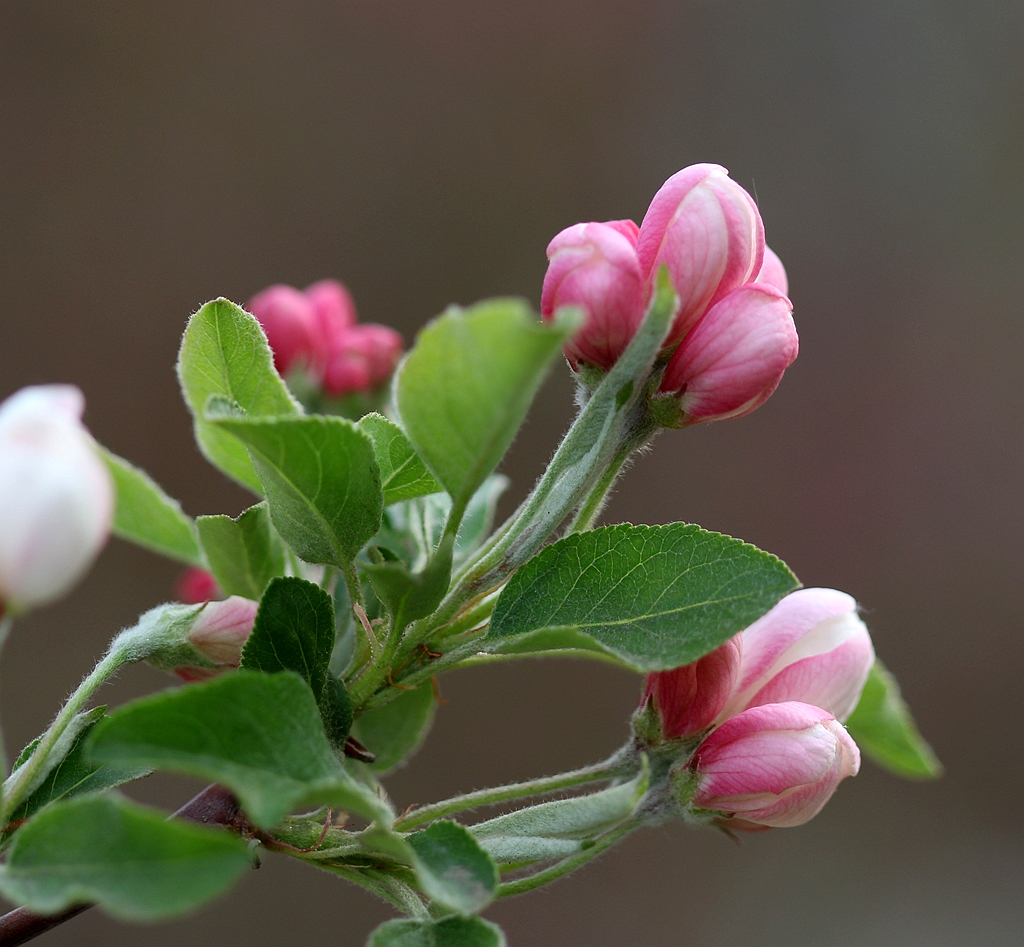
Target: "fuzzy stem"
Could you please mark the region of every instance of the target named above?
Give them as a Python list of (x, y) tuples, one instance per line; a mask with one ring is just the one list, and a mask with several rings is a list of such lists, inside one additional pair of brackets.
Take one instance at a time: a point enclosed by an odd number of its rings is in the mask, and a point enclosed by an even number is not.
[(408, 916), (423, 919), (429, 918), (429, 912), (421, 900), (407, 884), (396, 879), (381, 879), (370, 875), (367, 871), (338, 865), (325, 864), (320, 862), (310, 861), (316, 867), (340, 876), (360, 886), (381, 898)]
[(102, 659), (68, 699), (28, 760), (10, 778), (4, 788), (3, 806), (0, 812), (0, 824), (6, 824), (10, 815), (23, 800), (24, 795), (53, 748), (75, 716), (99, 687), (122, 666), (134, 659), (131, 647), (115, 640), (106, 656)]
[(543, 870), (516, 880), (499, 884), (495, 897), (500, 898), (508, 897), (528, 892), (558, 879), (581, 867), (626, 836), (641, 824), (640, 819), (631, 819), (606, 833), (595, 841), (593, 845)]
[(621, 750), (601, 763), (560, 774), (459, 795), (416, 809), (395, 823), (396, 831), (408, 831), (416, 827), (448, 815), (479, 807), (547, 793), (588, 783), (611, 779), (624, 773), (628, 767), (628, 756)]

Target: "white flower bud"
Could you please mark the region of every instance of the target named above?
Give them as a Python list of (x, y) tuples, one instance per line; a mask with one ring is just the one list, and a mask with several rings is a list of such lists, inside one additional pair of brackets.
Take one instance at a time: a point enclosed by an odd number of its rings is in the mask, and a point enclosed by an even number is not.
[(108, 536), (114, 507), (114, 488), (110, 476), (81, 420), (85, 400), (80, 390), (68, 384), (26, 387), (0, 403), (0, 611), (19, 613), (54, 600), (70, 589), (88, 568)]

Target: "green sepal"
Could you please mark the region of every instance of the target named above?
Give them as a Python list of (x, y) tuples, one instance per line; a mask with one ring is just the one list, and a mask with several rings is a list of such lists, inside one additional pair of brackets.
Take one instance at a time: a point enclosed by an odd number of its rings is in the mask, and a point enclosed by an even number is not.
[(201, 567), (205, 565), (196, 534), (196, 527), (191, 518), (184, 513), (179, 503), (168, 495), (147, 473), (104, 448), (98, 447), (100, 455), (112, 477), (117, 492), (112, 532), (117, 536), (142, 547), (192, 566)]
[(352, 707), (345, 686), (330, 672), (330, 661), (335, 641), (335, 613), (331, 596), (317, 585), (296, 577), (280, 577), (272, 580), (261, 600), (252, 631), (242, 651), (241, 668), (266, 672), (295, 671), (308, 683), (316, 699), (328, 738), (335, 747), (342, 748), (352, 726)]
[(285, 574), (284, 546), (271, 522), (266, 501), (248, 508), (235, 519), (225, 515), (200, 516), (195, 521), (210, 570), (226, 596), (237, 595), (258, 601), (272, 578)]
[(0, 888), (7, 897), (39, 913), (54, 914), (76, 904), (95, 902), (115, 917), (132, 921), (152, 921), (185, 913), (222, 894), (252, 864), (245, 842), (225, 831), (167, 819), (164, 814), (113, 795), (91, 796), (51, 804), (15, 835), (7, 863), (0, 868)]
[(933, 750), (921, 735), (906, 704), (902, 698), (897, 680), (877, 659), (868, 677), (857, 706), (846, 722), (846, 727), (862, 751), (880, 766), (900, 776), (919, 779), (938, 778), (944, 770)]
[(211, 396), (219, 396), (237, 405), (250, 417), (297, 415), (303, 412), (274, 368), (272, 354), (263, 331), (255, 317), (227, 299), (220, 298), (203, 305), (190, 319), (182, 339), (177, 368), (184, 397), (194, 419), (195, 435), (201, 451), (212, 464), (258, 495), (263, 491), (244, 444), (226, 430), (210, 423), (202, 414)]

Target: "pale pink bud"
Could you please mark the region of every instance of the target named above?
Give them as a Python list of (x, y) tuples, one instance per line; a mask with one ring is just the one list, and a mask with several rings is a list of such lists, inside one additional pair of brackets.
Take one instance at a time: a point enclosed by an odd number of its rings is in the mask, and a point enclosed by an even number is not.
[(780, 258), (771, 248), (766, 245), (762, 267), (755, 280), (758, 283), (765, 283), (774, 287), (788, 297), (788, 278), (783, 264)]
[(780, 291), (767, 284), (750, 283), (729, 293), (710, 309), (684, 339), (668, 363), (660, 389), (681, 394), (680, 408), (686, 424), (740, 417), (753, 411), (766, 401), (778, 386), (785, 371), (798, 354), (798, 338), (791, 314), (792, 304)]
[(82, 393), (73, 386), (51, 385), (24, 388), (0, 404), (0, 611), (20, 612), (56, 599), (70, 589), (85, 572), (107, 539), (114, 510), (114, 490), (111, 478), (80, 418), (85, 407)]
[(357, 315), (354, 302), (347, 288), (337, 280), (326, 279), (313, 283), (303, 291), (313, 306), (317, 328), (317, 348), (315, 359), (318, 369), (322, 370), (329, 357), (332, 341), (357, 324)]
[(314, 305), (307, 295), (291, 286), (276, 284), (260, 292), (249, 301), (246, 307), (257, 319), (263, 328), (274, 356), (275, 365), (279, 373), (284, 377), (296, 363), (313, 367), (320, 349), (320, 330)]
[(741, 657), (741, 636), (737, 635), (713, 652), (690, 664), (670, 670), (649, 673), (646, 678), (642, 704), (652, 698), (661, 723), (663, 739), (677, 739), (698, 733), (711, 725), (726, 705), (738, 680)]
[(211, 662), (215, 667), (182, 666), (174, 669), (176, 675), (187, 681), (204, 679), (216, 673), (218, 668), (237, 668), (241, 661), (242, 650), (252, 630), (258, 607), (257, 602), (238, 596), (232, 596), (222, 601), (210, 602), (200, 611), (187, 636), (187, 641), (201, 657)]
[(386, 326), (374, 324), (365, 324), (352, 327), (333, 339), (331, 350), (324, 375), (324, 387), (331, 395), (341, 395), (358, 391), (367, 392), (380, 387), (390, 378), (402, 355), (403, 341), (400, 334)]
[(176, 596), (179, 601), (186, 604), (198, 604), (209, 601), (223, 598), (223, 594), (212, 574), (206, 570), (195, 567), (188, 567), (179, 577), (175, 585)]
[(792, 701), (751, 708), (725, 722), (702, 743), (693, 760), (698, 780), (692, 802), (702, 808), (734, 813), (734, 818), (724, 824), (739, 828), (796, 826), (805, 823), (820, 811), (843, 778), (857, 774), (860, 763), (859, 749), (844, 728), (831, 714), (809, 704)]
[(636, 332), (644, 313), (643, 284), (635, 247), (638, 229), (633, 221), (613, 221), (605, 223), (581, 223), (565, 229), (553, 238), (547, 248), (549, 263), (542, 290), (541, 311), (545, 320), (551, 320), (559, 307), (578, 306), (585, 312), (585, 321), (582, 327), (566, 345), (564, 351), (574, 370), (581, 361), (607, 370), (615, 363)]
[(800, 701), (826, 710), (844, 722), (855, 708), (874, 661), (874, 653), (868, 629), (858, 615), (855, 599), (845, 593), (830, 589), (813, 588), (794, 591), (743, 632), (743, 650), (739, 685), (723, 716), (728, 716), (750, 707), (785, 701)]
[(651, 295), (653, 280), (661, 264), (666, 264), (680, 303), (666, 346), (679, 342), (702, 315), (727, 293), (753, 279), (762, 266), (764, 247), (763, 225), (754, 201), (744, 189), (730, 179), (725, 168), (712, 164), (698, 164), (683, 169), (668, 179), (654, 197), (640, 227), (637, 249), (642, 274), (647, 283), (647, 294)]

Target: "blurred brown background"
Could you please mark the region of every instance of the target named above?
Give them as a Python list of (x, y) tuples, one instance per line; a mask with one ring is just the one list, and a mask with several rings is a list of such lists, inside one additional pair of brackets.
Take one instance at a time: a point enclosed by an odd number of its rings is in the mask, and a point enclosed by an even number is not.
[[(189, 312), (218, 293), (242, 302), (266, 284), (339, 276), (353, 289), (363, 320), (394, 323), (411, 342), (417, 328), (448, 303), (513, 292), (538, 301), (548, 239), (575, 221), (641, 215), (667, 175), (694, 161), (718, 161), (758, 197), (770, 241), (788, 265), (803, 351), (775, 397), (751, 418), (664, 436), (625, 480), (606, 517), (655, 523), (683, 519), (740, 536), (782, 555), (806, 584), (845, 588), (863, 602), (878, 645), (949, 771), (939, 784), (902, 783), (867, 764), (811, 825), (732, 842), (673, 826), (643, 832), (570, 880), (490, 910), (516, 947), (759, 947), (999, 945), (1021, 943), (1024, 901), (1021, 576), (1024, 311), (1024, 6), (1017, 2), (656, 2), (652, 0), (387, 0), (244, 3), (232, 0), (71, 3), (7, 0), (0, 11), (0, 397), (29, 382), (74, 381), (87, 392), (87, 422), (100, 441), (149, 470), (191, 513), (238, 512), (248, 499), (198, 458), (172, 369), (178, 338)], [(391, 783), (400, 804), (596, 761), (623, 740), (639, 680), (599, 665), (548, 662), (461, 672), (442, 681), (447, 700), (428, 745)], [(84, 584), (66, 601), (18, 624), (2, 665), (3, 719), (10, 749), (37, 734), (118, 628), (169, 594), (176, 567), (114, 540)], [(357, 947), (387, 912), (354, 888), (273, 855), (228, 897), (192, 918), (153, 928), (124, 927), (93, 911), (40, 940), (40, 944), (275, 945), (311, 941)], [(572, 416), (568, 371), (558, 368), (505, 467), (522, 496)], [(105, 694), (113, 704), (168, 683), (154, 672), (135, 668)], [(171, 808), (198, 785), (166, 778), (138, 788), (139, 797)]]

